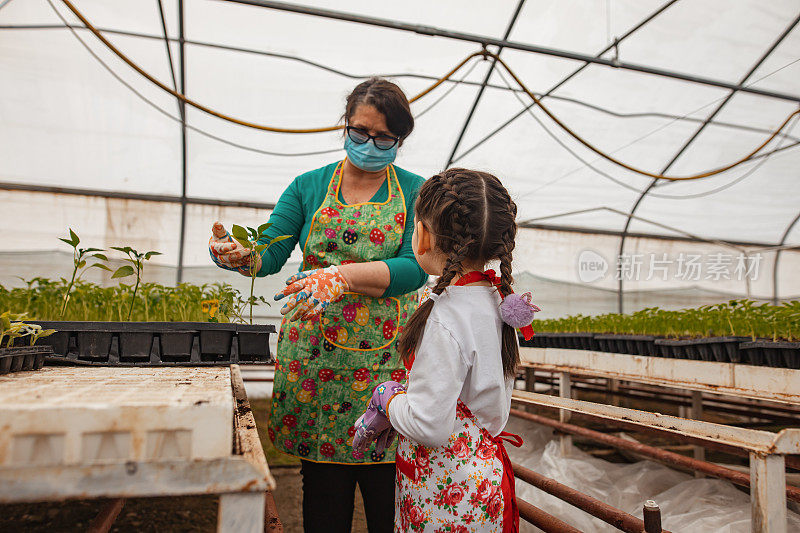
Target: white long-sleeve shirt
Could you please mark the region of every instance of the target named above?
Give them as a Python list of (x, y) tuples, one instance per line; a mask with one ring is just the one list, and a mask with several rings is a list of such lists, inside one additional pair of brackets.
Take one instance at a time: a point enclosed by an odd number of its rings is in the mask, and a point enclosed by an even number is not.
[(432, 447), (443, 445), (456, 429), (456, 403), (460, 398), (493, 437), (502, 431), (508, 419), (514, 379), (504, 377), (501, 356), (502, 321), (499, 312), (500, 297), (495, 288), (479, 286), (449, 286), (436, 300), (417, 348), (406, 394), (396, 396), (389, 405), (389, 417), (394, 428), (404, 436), (421, 444)]

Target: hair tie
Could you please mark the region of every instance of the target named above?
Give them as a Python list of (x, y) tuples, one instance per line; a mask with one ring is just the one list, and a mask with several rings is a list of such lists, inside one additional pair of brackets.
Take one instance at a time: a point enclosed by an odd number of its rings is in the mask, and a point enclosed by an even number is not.
[(438, 301), (441, 295), (434, 292), (432, 292), (426, 297), (429, 299), (434, 302), (434, 303)]

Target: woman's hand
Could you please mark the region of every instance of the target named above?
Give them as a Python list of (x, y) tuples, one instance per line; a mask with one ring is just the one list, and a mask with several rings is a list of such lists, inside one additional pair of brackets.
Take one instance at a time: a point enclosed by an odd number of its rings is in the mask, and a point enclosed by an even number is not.
[(290, 320), (293, 321), (298, 319), (309, 320), (321, 314), (330, 303), (337, 301), (349, 290), (349, 285), (338, 266), (330, 266), (324, 269), (318, 269), (297, 273), (286, 281), (287, 287), (273, 297), (277, 301), (287, 296), (293, 295), (280, 310), (282, 315), (286, 315), (295, 310)]
[[(246, 276), (250, 277), (250, 271), (251, 261), (253, 257), (247, 249), (233, 239), (230, 234), (218, 220), (212, 227), (212, 236), (209, 241), (209, 252), (215, 264), (221, 268), (229, 270), (237, 271)], [(261, 267), (261, 256), (255, 255), (256, 266), (255, 271), (257, 272)]]

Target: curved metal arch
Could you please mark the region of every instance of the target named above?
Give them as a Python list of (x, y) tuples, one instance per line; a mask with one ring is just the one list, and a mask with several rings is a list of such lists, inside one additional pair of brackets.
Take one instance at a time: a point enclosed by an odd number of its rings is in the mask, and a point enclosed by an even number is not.
[(779, 246), (775, 253), (775, 257), (773, 267), (773, 304), (777, 305), (779, 301), (778, 288), (778, 271), (779, 261), (783, 246), (784, 246), (789, 235), (794, 227), (800, 220), (800, 211), (787, 227), (783, 234), (778, 246)]
[[(705, 128), (752, 75), (791, 32), (800, 21), (800, 15), (798, 15), (784, 30), (741, 79), (737, 85), (715, 108), (687, 141), (683, 145), (661, 171), (661, 175), (667, 172), (686, 150), (698, 137)], [(658, 178), (654, 178), (646, 189), (640, 194), (629, 213), (621, 236), (617, 260), (618, 284), (618, 312), (623, 314), (624, 308), (623, 304), (624, 288), (623, 277), (620, 272), (621, 266), (621, 260), (628, 231), (632, 218), (642, 201), (658, 182)], [(776, 266), (779, 255), (776, 255)]]

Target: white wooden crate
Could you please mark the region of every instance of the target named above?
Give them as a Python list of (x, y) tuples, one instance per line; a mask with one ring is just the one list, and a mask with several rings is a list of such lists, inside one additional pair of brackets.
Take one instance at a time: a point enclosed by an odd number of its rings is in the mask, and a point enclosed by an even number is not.
[(226, 457), (231, 454), (233, 423), (233, 401), (230, 367), (218, 367), (137, 368), (101, 367), (46, 367), (40, 371), (15, 373), (0, 377), (0, 466), (96, 465), (132, 461), (150, 461), (184, 459), (205, 459)]

